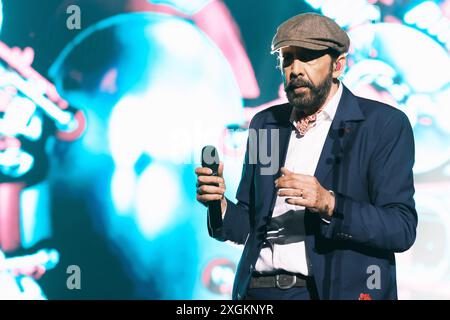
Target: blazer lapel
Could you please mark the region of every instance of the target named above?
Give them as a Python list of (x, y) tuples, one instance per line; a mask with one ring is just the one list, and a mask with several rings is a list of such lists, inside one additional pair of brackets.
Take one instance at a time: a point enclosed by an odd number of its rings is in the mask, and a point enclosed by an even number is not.
[(289, 122), (292, 110), (292, 106), (288, 104), (283, 104), (285, 105), (280, 105), (277, 111), (270, 114), (267, 119), (265, 124), (265, 128), (270, 130), (277, 129), (279, 130), (278, 148), (278, 159), (279, 167), (276, 174), (273, 175), (273, 181), (280, 177), (281, 173), (279, 169), (284, 165), (286, 158), (290, 137), (291, 133), (294, 128), (290, 120)]
[[(291, 133), (294, 128), (292, 124), (289, 121), (292, 110), (292, 106), (288, 104), (280, 105), (273, 109), (273, 112), (269, 113), (264, 124), (264, 128), (273, 133), (273, 130), (278, 130), (278, 139), (273, 142), (279, 144), (276, 146), (271, 146), (271, 138), (266, 142), (268, 145), (266, 150), (270, 150), (272, 157), (277, 157), (278, 166), (277, 165), (275, 174), (260, 177), (261, 181), (263, 181), (265, 193), (264, 198), (265, 205), (267, 205), (267, 213), (270, 216), (275, 204), (276, 196), (276, 192), (274, 186), (274, 182), (281, 174), (280, 169), (284, 164), (288, 148)], [(272, 153), (276, 151), (276, 155)]]
[(365, 118), (359, 106), (355, 96), (344, 86), (342, 96), (337, 108), (337, 110), (323, 147), (315, 173), (315, 176), (321, 184), (323, 184), (335, 164), (339, 162), (345, 153), (346, 146), (355, 132), (356, 121), (364, 120)]

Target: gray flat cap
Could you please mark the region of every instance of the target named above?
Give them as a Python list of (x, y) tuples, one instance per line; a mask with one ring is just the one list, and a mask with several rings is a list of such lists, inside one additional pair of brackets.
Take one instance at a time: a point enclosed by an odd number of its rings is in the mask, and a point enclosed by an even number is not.
[(284, 22), (278, 27), (277, 32), (272, 41), (272, 53), (283, 47), (290, 46), (296, 46), (314, 50), (321, 50), (332, 49), (340, 53), (344, 53), (349, 50), (350, 40), (346, 32), (340, 28), (338, 24), (328, 17), (313, 13), (304, 13), (293, 17)]

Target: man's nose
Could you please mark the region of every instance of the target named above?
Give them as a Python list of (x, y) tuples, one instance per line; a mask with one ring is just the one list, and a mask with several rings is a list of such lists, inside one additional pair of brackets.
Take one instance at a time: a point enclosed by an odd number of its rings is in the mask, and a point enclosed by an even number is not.
[(294, 76), (295, 78), (300, 76), (302, 77), (305, 76), (305, 63), (300, 60), (301, 59), (296, 58), (291, 65), (291, 76), (290, 74), (291, 80)]

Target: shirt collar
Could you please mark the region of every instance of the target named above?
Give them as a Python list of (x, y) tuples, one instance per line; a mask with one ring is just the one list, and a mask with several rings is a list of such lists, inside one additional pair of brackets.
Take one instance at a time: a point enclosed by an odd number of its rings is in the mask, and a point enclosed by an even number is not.
[[(343, 86), (341, 82), (339, 82), (339, 86), (338, 89), (332, 98), (324, 107), (322, 111), (318, 116), (317, 121), (328, 119), (332, 122), (336, 113), (339, 102), (342, 96), (343, 90)], [(290, 122), (294, 124), (294, 126), (296, 122), (295, 119), (295, 108), (293, 108), (291, 114), (290, 118)]]

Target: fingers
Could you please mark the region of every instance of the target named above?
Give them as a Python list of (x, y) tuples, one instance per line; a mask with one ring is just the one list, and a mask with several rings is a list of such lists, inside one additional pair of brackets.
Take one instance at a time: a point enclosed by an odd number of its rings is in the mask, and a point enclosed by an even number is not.
[(288, 175), (295, 174), (287, 169), (288, 168), (283, 167), (280, 169), (282, 175)]
[(204, 203), (209, 202), (207, 201), (222, 200), (223, 198), (223, 196), (222, 195), (214, 194), (206, 194), (202, 195), (198, 194), (197, 195), (196, 197), (197, 201)]
[(195, 172), (197, 176), (202, 175), (210, 175), (212, 174), (212, 170), (208, 168), (204, 167), (197, 167), (195, 170)]
[(286, 198), (285, 201), (289, 204), (298, 206), (302, 206), (306, 208), (310, 207), (309, 202), (307, 199), (301, 198), (297, 198), (298, 197), (294, 198)]
[(293, 172), (288, 169), (284, 167), (283, 166), (280, 170), (282, 176), (298, 176), (299, 178), (303, 178), (308, 179), (313, 178), (312, 176), (301, 174)]
[[(285, 187), (283, 188), (289, 187), (288, 183), (294, 181), (298, 183), (297, 187), (306, 187), (316, 185), (316, 179), (314, 176), (310, 176), (301, 174), (290, 173), (290, 174), (282, 176), (274, 181), (277, 188)], [(292, 183), (291, 186), (292, 188)]]
[(310, 199), (307, 199), (299, 197), (295, 197), (293, 198), (287, 198), (285, 199), (286, 203), (293, 205), (300, 206), (304, 206), (302, 207), (308, 208), (309, 211), (314, 212), (320, 212), (314, 204), (314, 201)]
[(223, 162), (221, 162), (219, 163), (218, 172), (218, 176), (221, 177), (223, 176), (224, 165)]
[(208, 185), (202, 185), (197, 188), (197, 194), (196, 196), (197, 200), (205, 204), (206, 202), (216, 200), (222, 200), (224, 197), (225, 190), (226, 190), (224, 186), (219, 187)]
[(282, 189), (277, 192), (278, 196), (285, 197), (294, 197), (307, 198), (307, 197), (304, 190), (302, 189)]
[[(210, 168), (202, 167), (198, 167), (195, 169), (195, 173), (197, 176), (204, 175), (210, 175), (212, 174), (212, 170)], [(223, 175), (224, 166), (223, 162), (221, 162), (219, 163), (218, 172), (217, 176), (222, 177)]]
[(225, 185), (224, 179), (222, 177), (214, 176), (209, 176), (199, 175), (197, 179), (197, 187), (202, 185), (205, 184), (220, 186), (221, 185)]
[(206, 194), (216, 194), (223, 195), (225, 192), (225, 187), (223, 186), (202, 185), (201, 185), (198, 187), (197, 188), (197, 193), (201, 195)]
[(285, 179), (279, 178), (275, 185), (277, 187), (276, 188), (280, 189), (282, 188), (299, 189), (303, 188), (304, 190), (307, 186), (308, 185), (296, 179)]

